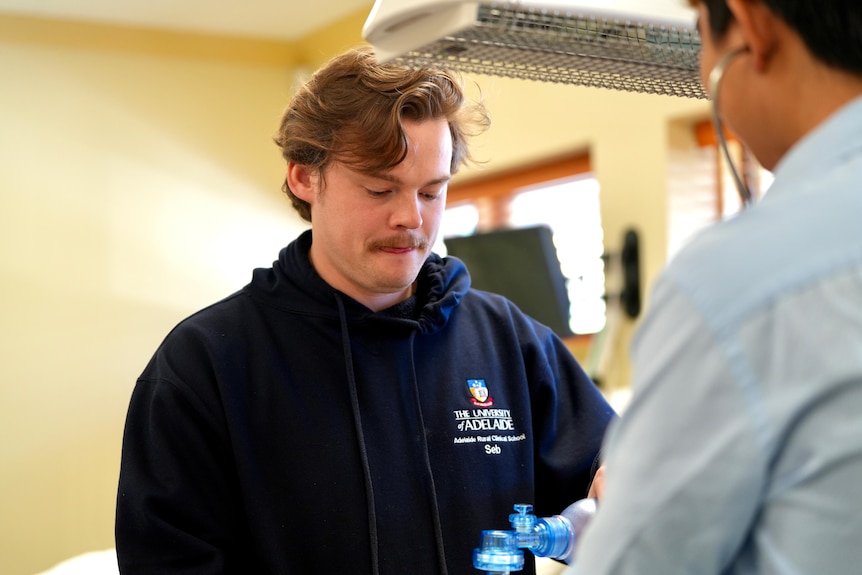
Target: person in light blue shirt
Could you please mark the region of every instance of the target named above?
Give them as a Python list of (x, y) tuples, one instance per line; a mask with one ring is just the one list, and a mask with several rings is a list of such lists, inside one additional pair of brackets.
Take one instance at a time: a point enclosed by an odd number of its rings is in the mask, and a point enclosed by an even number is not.
[(670, 263), (654, 286), (650, 308), (633, 343), (633, 397), (629, 407), (604, 438), (605, 479), (603, 499), (578, 544), (577, 557), (566, 575), (778, 574), (783, 575), (843, 575), (862, 572), (862, 3), (857, 0), (698, 0), (695, 5), (702, 43), (701, 76), (723, 119), (775, 178), (767, 196), (735, 217), (706, 230)]

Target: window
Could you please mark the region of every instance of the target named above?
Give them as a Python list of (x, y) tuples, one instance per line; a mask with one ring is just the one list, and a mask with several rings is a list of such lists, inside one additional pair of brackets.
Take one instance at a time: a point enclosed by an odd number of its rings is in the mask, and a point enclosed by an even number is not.
[(604, 264), (602, 258), (603, 244), (598, 181), (590, 176), (588, 156), (578, 155), (465, 186), (452, 188), (435, 251), (445, 255), (444, 237), (460, 236), (507, 227), (522, 228), (544, 223), (552, 229), (554, 243), (563, 274), (566, 278), (570, 307), (570, 328), (574, 334), (595, 334), (603, 329), (606, 319)]
[[(732, 217), (743, 208), (731, 172), (723, 153), (720, 149), (711, 120), (695, 123), (693, 140), (672, 145), (669, 168), (668, 209), (668, 247), (667, 256), (669, 261), (697, 232), (716, 222)], [(748, 150), (744, 148), (733, 134), (727, 133), (728, 147), (737, 169), (741, 170), (743, 180), (750, 189), (755, 201), (766, 194), (772, 181), (772, 174), (760, 166)]]
[(591, 177), (575, 177), (543, 183), (516, 191), (510, 210), (510, 226), (523, 227), (539, 224), (548, 224), (553, 232), (553, 238), (563, 274), (567, 279), (567, 289), (570, 305), (570, 329), (577, 334), (597, 333), (604, 327), (606, 307), (604, 297), (605, 290), (604, 265), (602, 258), (603, 240), (599, 199), (599, 186), (597, 180)]

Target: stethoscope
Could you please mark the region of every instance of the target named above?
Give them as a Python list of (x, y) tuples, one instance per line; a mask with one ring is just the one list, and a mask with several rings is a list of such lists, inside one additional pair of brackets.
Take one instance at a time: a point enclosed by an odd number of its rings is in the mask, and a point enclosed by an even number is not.
[(751, 192), (742, 179), (739, 171), (730, 154), (725, 136), (723, 123), (719, 113), (719, 90), (721, 81), (728, 66), (735, 57), (748, 51), (748, 47), (744, 46), (730, 51), (721, 57), (708, 76), (708, 91), (712, 100), (712, 119), (720, 147), (727, 162), (744, 208), (750, 207), (754, 202)]

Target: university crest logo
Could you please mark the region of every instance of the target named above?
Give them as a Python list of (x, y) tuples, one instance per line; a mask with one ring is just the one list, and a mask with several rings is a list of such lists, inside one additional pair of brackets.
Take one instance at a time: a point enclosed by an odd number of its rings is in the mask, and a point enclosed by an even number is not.
[(470, 401), (475, 405), (481, 407), (489, 407), (493, 405), (493, 398), (490, 397), (488, 388), (484, 379), (467, 379), (467, 385), (472, 397)]

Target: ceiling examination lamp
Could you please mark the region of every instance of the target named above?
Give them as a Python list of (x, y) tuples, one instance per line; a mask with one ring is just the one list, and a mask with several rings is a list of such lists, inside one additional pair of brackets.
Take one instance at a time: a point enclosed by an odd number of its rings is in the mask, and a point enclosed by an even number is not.
[[(446, 68), (472, 74), (506, 77), (700, 99), (709, 98), (700, 78), (699, 63), (701, 44), (695, 25), (696, 12), (679, 0), (376, 0), (363, 28), (363, 38), (373, 46), (380, 61), (397, 61), (409, 66), (426, 66)], [(713, 119), (724, 155), (730, 160), (717, 107), (717, 91), (722, 69), (710, 79), (713, 89)], [(735, 184), (745, 207), (751, 203), (751, 193), (741, 180), (737, 167), (729, 161)]]
[(698, 65), (701, 42), (694, 26), (695, 12), (678, 0), (594, 0), (582, 1), (550, 0), (481, 1), (457, 0), (376, 0), (363, 29), (363, 37), (373, 46), (381, 61), (395, 60), (414, 66), (430, 65), (471, 73), (693, 98), (707, 98), (700, 80)]

